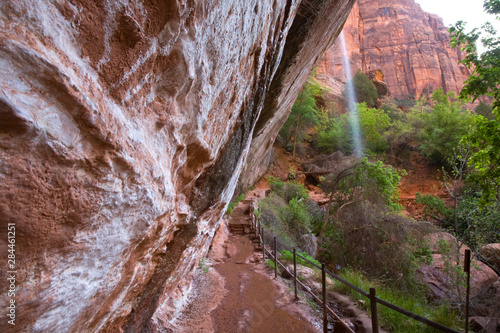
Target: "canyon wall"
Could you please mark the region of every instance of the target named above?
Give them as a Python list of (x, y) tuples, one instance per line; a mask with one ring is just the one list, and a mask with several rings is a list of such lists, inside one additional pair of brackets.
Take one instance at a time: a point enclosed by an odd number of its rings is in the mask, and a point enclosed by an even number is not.
[[(2, 332), (161, 332), (172, 314), (182, 305), (198, 260), (205, 255), (242, 172), (243, 184), (250, 184), (267, 166), (271, 145), (298, 92), (321, 53), (330, 46), (341, 28), (353, 4), (352, 0), (225, 1), (167, 0), (73, 0), (67, 1), (20, 0), (1, 2), (0, 7), (0, 211), (2, 234), (0, 242)], [(6, 320), (6, 305), (15, 302), (15, 327)], [(15, 261), (8, 262), (8, 240), (15, 251)], [(7, 238), (7, 226), (15, 226), (15, 237)], [(7, 283), (7, 277), (14, 276), (15, 284)], [(16, 285), (12, 293), (6, 293), (10, 285)]]
[[(458, 93), (461, 89), (464, 81), (470, 74), (465, 66), (457, 64), (462, 58), (461, 50), (451, 48), (449, 34), (441, 18), (435, 15), (424, 12), (414, 0), (358, 0), (347, 20), (343, 30), (347, 46), (347, 50), (353, 75), (359, 69), (365, 73), (381, 69), (391, 95), (398, 98), (418, 98), (423, 94), (427, 94), (442, 86), (445, 92), (453, 91)], [(325, 54), (318, 65), (319, 79), (338, 93), (346, 79), (342, 58), (342, 51), (339, 41), (335, 43)]]

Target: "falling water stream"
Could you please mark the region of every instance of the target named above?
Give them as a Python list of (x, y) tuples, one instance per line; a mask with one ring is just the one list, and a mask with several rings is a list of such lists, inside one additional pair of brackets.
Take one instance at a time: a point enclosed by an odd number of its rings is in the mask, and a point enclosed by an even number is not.
[(356, 102), (356, 98), (353, 84), (352, 79), (352, 74), (348, 57), (347, 49), (345, 41), (343, 32), (341, 32), (339, 36), (340, 41), (342, 49), (343, 65), (345, 69), (346, 79), (346, 84), (348, 103), (349, 117), (350, 117), (353, 136), (354, 146), (355, 146), (354, 153), (359, 156), (363, 156), (363, 148), (361, 140), (360, 131), (359, 121), (357, 111)]

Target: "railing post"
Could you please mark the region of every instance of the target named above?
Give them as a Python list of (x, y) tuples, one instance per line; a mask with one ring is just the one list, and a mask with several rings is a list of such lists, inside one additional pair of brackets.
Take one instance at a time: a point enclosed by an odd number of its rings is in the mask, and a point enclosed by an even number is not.
[(259, 229), (260, 227), (260, 221), (258, 217), (256, 215), (255, 220), (255, 232), (257, 236), (260, 231)]
[(468, 321), (469, 317), (469, 307), (470, 285), (470, 267), (471, 253), (470, 249), (466, 249), (465, 251), (464, 266), (464, 270), (466, 273), (466, 295), (465, 316), (465, 333), (468, 333), (469, 329)]
[(265, 263), (265, 256), (266, 258), (265, 249), (265, 244), (264, 233), (264, 229), (265, 228), (261, 227), (261, 231), (262, 243), (263, 259), (263, 263)]
[(371, 311), (372, 323), (372, 331), (373, 333), (377, 333), (379, 332), (378, 327), (377, 305), (376, 300), (376, 292), (375, 288), (369, 288), (369, 294)]
[(252, 230), (255, 230), (254, 226), (254, 222), (253, 207), (253, 203), (251, 200), (250, 205), (250, 216), (252, 224)]
[(297, 277), (296, 260), (296, 250), (294, 247), (293, 252), (293, 256), (294, 274), (294, 286), (295, 300), (299, 299), (298, 298), (297, 293)]
[(275, 235), (274, 237), (274, 250), (275, 272), (275, 279), (277, 279), (277, 268), (278, 264), (277, 261), (277, 239)]
[(327, 333), (328, 329), (327, 310), (327, 302), (326, 285), (326, 281), (325, 264), (323, 263), (321, 264), (322, 270), (322, 290), (323, 310), (323, 333)]

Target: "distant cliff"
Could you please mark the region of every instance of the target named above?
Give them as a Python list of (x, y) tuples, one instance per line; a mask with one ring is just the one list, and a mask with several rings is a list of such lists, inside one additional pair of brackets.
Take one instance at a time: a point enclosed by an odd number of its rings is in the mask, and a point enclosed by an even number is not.
[[(353, 73), (358, 69), (365, 73), (376, 70), (381, 70), (391, 95), (398, 98), (417, 98), (421, 95), (429, 93), (442, 86), (445, 92), (453, 91), (459, 93), (469, 73), (465, 66), (457, 64), (462, 57), (460, 50), (451, 48), (449, 34), (440, 17), (424, 12), (414, 0), (358, 0), (349, 16), (343, 29), (351, 66)], [(342, 61), (342, 51), (338, 40), (324, 55), (318, 65), (318, 72), (322, 81), (337, 91), (341, 88), (342, 84), (345, 80), (345, 73)]]

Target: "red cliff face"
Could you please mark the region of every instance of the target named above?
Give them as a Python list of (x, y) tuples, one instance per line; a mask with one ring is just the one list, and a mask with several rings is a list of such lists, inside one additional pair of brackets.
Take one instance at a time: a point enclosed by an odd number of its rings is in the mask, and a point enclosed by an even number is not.
[[(2, 235), (0, 242), (1, 306), (15, 300), (15, 326), (10, 326), (2, 315), (0, 331), (19, 332), (161, 332), (169, 314), (181, 305), (198, 261), (206, 252), (242, 171), (249, 183), (265, 168), (271, 145), (298, 92), (322, 52), (332, 44), (352, 6), (353, 0), (228, 1), (112, 0), (101, 1), (77, 0), (64, 1), (19, 0), (0, 3), (0, 212)], [(7, 225), (15, 225), (15, 262), (10, 270), (15, 272), (14, 295), (7, 295)]]
[[(441, 18), (423, 11), (420, 6), (412, 0), (358, 0), (351, 13), (343, 30), (353, 74), (358, 68), (365, 73), (376, 70), (381, 70), (392, 96), (400, 98), (410, 97), (417, 98), (421, 95), (429, 93), (442, 86), (445, 92), (453, 91), (458, 93), (469, 74), (466, 68), (458, 63), (462, 57), (459, 50), (451, 48), (449, 34)], [(335, 82), (334, 76), (345, 82), (345, 74), (342, 62), (342, 51), (338, 41), (323, 56), (318, 67), (318, 72), (324, 82), (338, 88)]]

